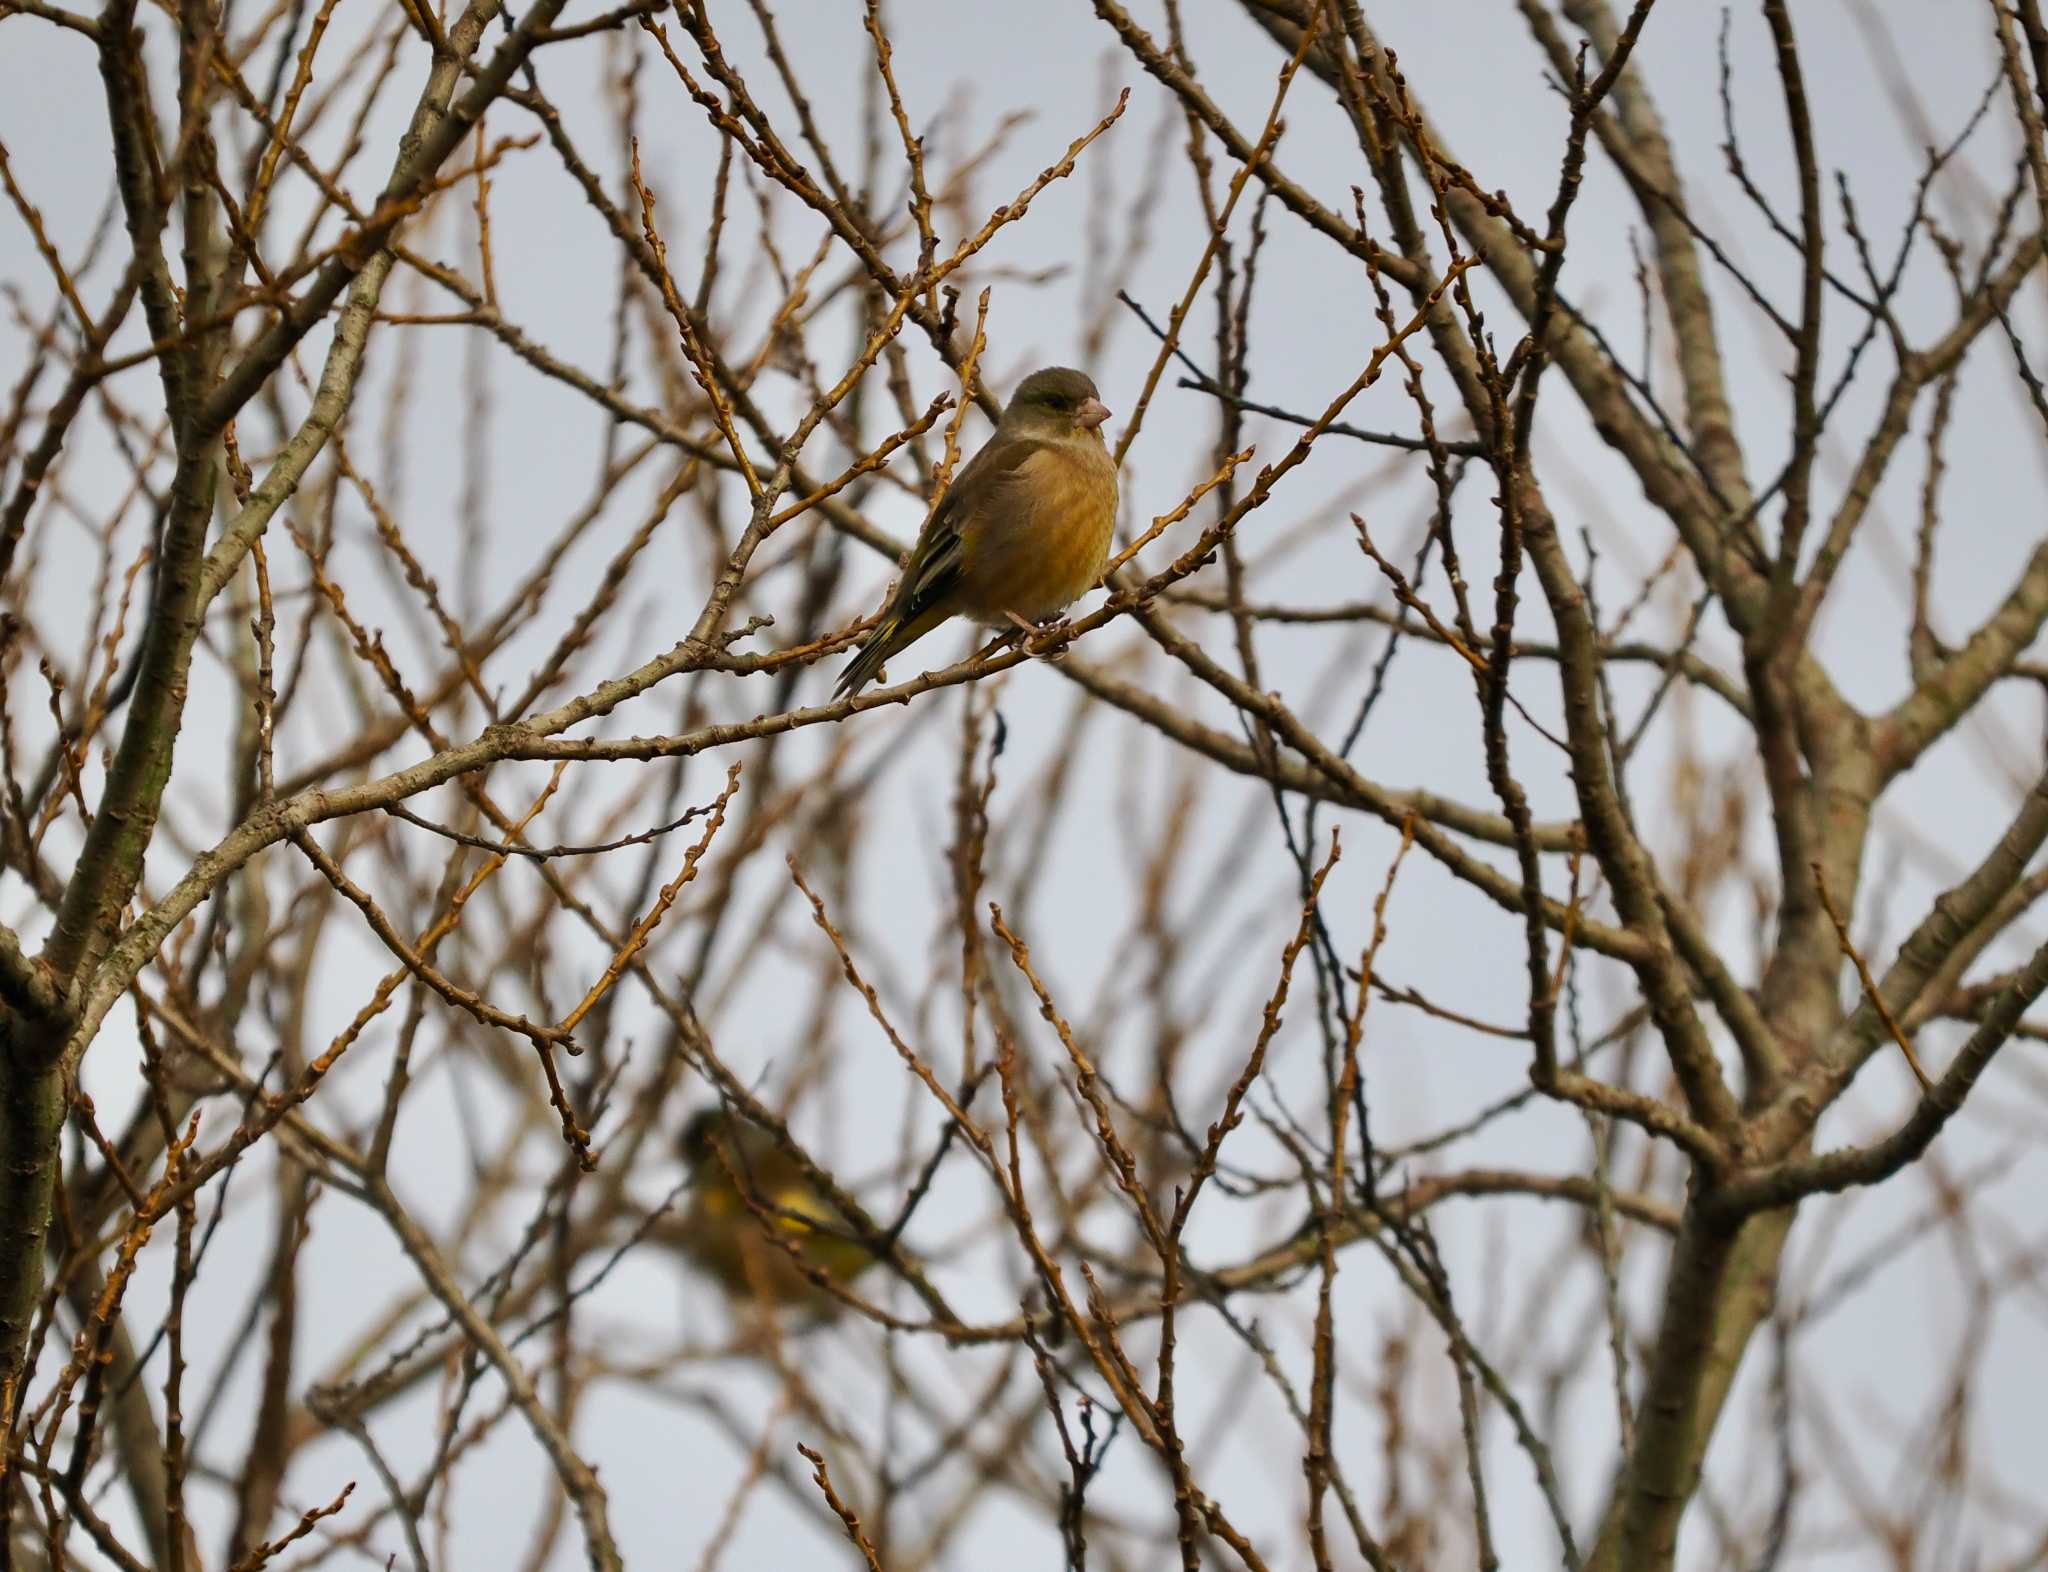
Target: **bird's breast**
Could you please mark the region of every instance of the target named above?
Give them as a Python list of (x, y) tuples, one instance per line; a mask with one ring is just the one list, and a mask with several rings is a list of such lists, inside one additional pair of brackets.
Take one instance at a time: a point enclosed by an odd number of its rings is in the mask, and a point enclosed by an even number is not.
[(972, 538), (963, 540), (967, 557), (961, 590), (962, 609), (979, 620), (998, 626), (1006, 624), (1010, 613), (1035, 620), (1056, 614), (1088, 591), (1100, 577), (1106, 562), (1117, 510), (1118, 490), (1115, 463), (1099, 441), (1047, 448), (1023, 464)]

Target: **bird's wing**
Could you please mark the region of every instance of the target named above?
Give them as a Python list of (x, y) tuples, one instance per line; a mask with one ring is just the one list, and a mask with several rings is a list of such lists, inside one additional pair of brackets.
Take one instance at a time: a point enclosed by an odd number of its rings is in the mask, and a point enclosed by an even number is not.
[(957, 582), (965, 560), (962, 541), (984, 517), (1005, 505), (1004, 495), (1026, 464), (1050, 445), (1032, 439), (997, 439), (984, 446), (964, 468), (944, 496), (913, 550), (888, 614), (906, 624), (944, 599)]
[(764, 1134), (758, 1139), (748, 1139), (735, 1154), (737, 1182), (756, 1204), (766, 1210), (775, 1227), (794, 1233), (809, 1233), (820, 1228), (845, 1227), (845, 1219), (826, 1196), (814, 1191), (796, 1164)]

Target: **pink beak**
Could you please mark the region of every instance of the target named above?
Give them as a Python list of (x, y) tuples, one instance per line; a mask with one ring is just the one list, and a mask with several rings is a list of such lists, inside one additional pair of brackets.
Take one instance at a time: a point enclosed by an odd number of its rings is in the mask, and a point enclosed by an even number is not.
[(1099, 399), (1090, 397), (1079, 406), (1074, 417), (1075, 423), (1081, 430), (1093, 430), (1110, 418), (1111, 412)]

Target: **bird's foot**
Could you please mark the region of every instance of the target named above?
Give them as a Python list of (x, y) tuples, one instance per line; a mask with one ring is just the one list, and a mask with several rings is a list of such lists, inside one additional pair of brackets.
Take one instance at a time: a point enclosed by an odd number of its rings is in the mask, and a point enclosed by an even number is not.
[(1018, 643), (1026, 654), (1039, 660), (1054, 661), (1064, 658), (1071, 646), (1062, 640), (1053, 648), (1048, 648), (1070, 625), (1067, 618), (1055, 615), (1035, 624), (1012, 612), (1009, 616), (1019, 626)]

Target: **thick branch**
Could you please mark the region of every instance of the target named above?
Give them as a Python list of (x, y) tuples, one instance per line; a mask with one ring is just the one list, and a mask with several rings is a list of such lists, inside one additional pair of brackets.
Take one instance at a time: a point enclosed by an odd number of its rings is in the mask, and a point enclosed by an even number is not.
[(2048, 988), (2048, 945), (2042, 945), (1979, 1015), (1979, 1024), (1945, 1072), (1893, 1134), (1873, 1144), (1787, 1162), (1713, 1190), (1705, 1202), (1718, 1217), (1733, 1218), (1790, 1205), (1806, 1196), (1883, 1182), (1920, 1156), (1956, 1113), (2000, 1049), (2010, 1040), (2024, 1013)]

